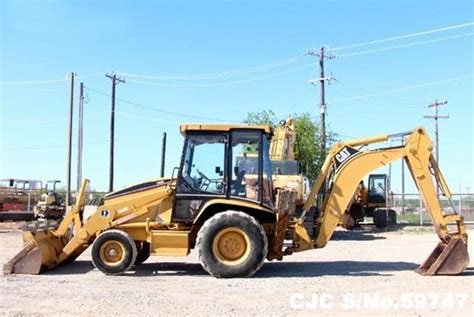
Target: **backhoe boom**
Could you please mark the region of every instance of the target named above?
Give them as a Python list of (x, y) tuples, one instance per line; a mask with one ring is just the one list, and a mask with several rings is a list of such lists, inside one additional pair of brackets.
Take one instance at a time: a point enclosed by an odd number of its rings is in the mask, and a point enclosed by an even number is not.
[[(468, 262), (467, 247), (467, 236), (462, 216), (458, 214), (453, 206), (453, 212), (449, 213), (444, 212), (439, 201), (432, 175), (439, 185), (444, 195), (450, 200), (451, 194), (434, 157), (432, 156), (433, 145), (425, 130), (420, 127), (415, 129), (410, 133), (404, 133), (407, 137), (405, 146), (392, 147), (369, 150), (361, 150), (355, 147), (386, 141), (392, 136), (386, 135), (335, 144), (329, 152), (321, 171), (304, 206), (304, 210), (295, 227), (296, 234), (294, 246), (286, 251), (290, 253), (312, 248), (323, 248), (330, 239), (338, 223), (353, 197), (359, 183), (370, 172), (400, 159), (405, 160), (429, 214), (435, 230), (440, 238), (442, 246), (437, 252), (444, 252), (451, 240), (454, 249), (463, 255), (455, 262), (462, 262), (459, 266), (465, 268)], [(320, 213), (317, 220), (314, 239), (310, 238), (303, 225), (305, 216), (315, 201), (325, 182), (328, 189), (324, 196)], [(458, 246), (458, 239), (462, 246)], [(444, 267), (440, 266), (440, 270)]]

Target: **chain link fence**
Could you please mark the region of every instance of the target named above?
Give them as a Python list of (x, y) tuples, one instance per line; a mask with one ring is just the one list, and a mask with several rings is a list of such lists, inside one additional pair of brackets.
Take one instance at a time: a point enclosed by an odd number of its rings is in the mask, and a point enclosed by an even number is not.
[[(397, 212), (398, 223), (426, 225), (431, 225), (431, 221), (427, 210), (422, 201), (419, 193), (406, 193), (403, 195), (400, 193), (391, 193), (391, 197), (389, 207)], [(463, 216), (466, 222), (474, 222), (474, 193), (456, 193), (452, 195), (451, 202), (441, 194), (439, 197), (444, 214), (451, 214), (455, 211)]]

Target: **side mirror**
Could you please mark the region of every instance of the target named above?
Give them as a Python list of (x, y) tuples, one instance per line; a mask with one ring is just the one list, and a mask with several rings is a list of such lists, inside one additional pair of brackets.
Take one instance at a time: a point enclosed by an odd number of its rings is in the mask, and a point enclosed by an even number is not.
[(215, 173), (220, 175), (221, 174), (221, 170), (219, 166), (216, 166), (215, 169)]
[(239, 167), (237, 166), (235, 166), (233, 171), (235, 175), (238, 175), (239, 171)]

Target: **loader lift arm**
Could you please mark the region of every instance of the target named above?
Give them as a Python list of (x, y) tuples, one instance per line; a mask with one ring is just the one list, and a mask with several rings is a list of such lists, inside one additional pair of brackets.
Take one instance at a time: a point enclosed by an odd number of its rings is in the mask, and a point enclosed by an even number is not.
[[(294, 245), (285, 251), (289, 253), (315, 248), (323, 248), (331, 238), (344, 211), (349, 204), (361, 179), (372, 171), (402, 158), (407, 165), (428, 211), (435, 230), (441, 241), (430, 257), (419, 269), (419, 273), (430, 275), (439, 274), (456, 274), (462, 272), (468, 264), (467, 243), (467, 236), (462, 216), (457, 213), (452, 203), (453, 212), (448, 214), (443, 212), (432, 178), (432, 174), (444, 194), (451, 202), (451, 193), (432, 153), (433, 145), (424, 128), (418, 127), (412, 131), (395, 135), (386, 135), (337, 143), (330, 150), (320, 173), (304, 206), (304, 211), (295, 226)], [(303, 225), (305, 216), (315, 201), (325, 182), (329, 182), (328, 190), (324, 195), (321, 211), (316, 222), (316, 229), (314, 238), (309, 236)], [(382, 148), (371, 150), (362, 150), (358, 147), (381, 142), (400, 136), (407, 137), (405, 146)]]

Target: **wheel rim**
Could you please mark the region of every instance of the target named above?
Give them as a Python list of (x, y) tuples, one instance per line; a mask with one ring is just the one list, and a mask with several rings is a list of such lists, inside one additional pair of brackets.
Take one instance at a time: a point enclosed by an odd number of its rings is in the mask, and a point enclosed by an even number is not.
[(104, 242), (100, 248), (99, 253), (100, 258), (103, 263), (109, 266), (117, 266), (123, 261), (125, 253), (125, 246), (121, 242), (114, 240), (110, 240), (105, 242)]
[(220, 231), (214, 239), (213, 244), (213, 252), (217, 259), (222, 263), (228, 265), (237, 265), (245, 261), (249, 257), (250, 251), (250, 240), (247, 234), (242, 230), (238, 228), (234, 227), (230, 227)]

